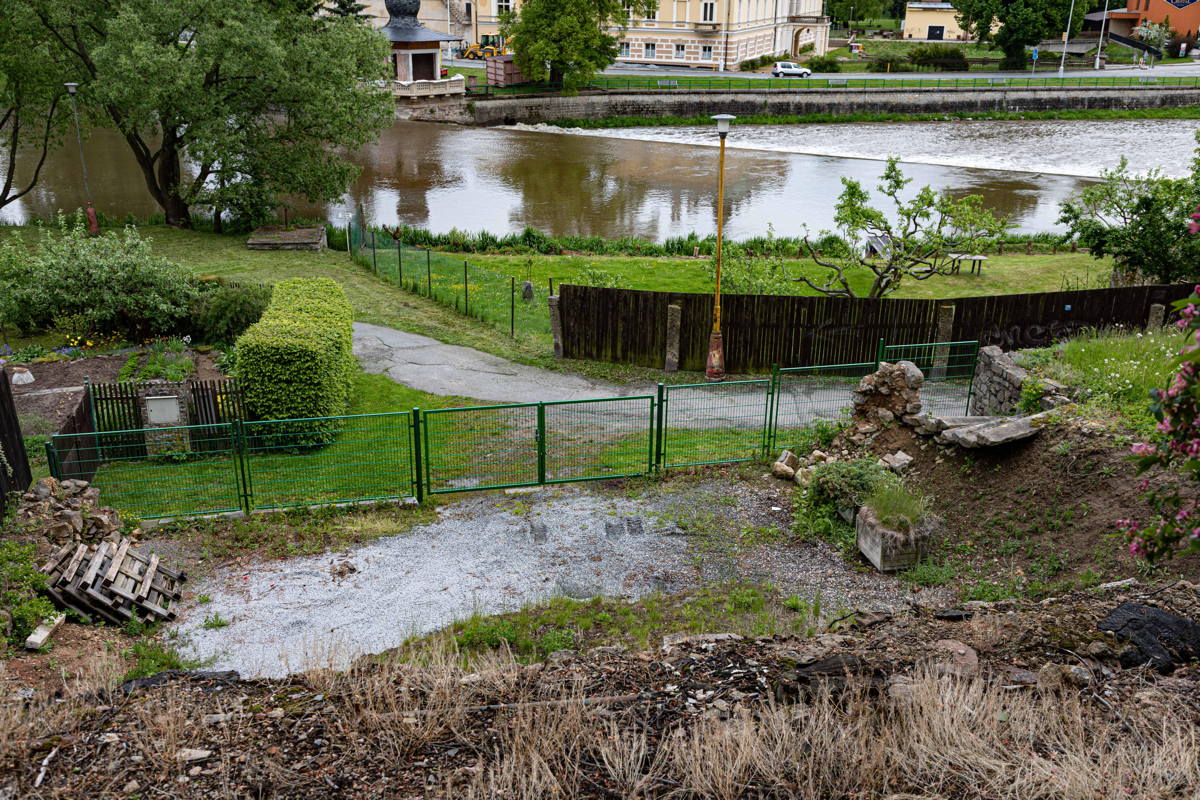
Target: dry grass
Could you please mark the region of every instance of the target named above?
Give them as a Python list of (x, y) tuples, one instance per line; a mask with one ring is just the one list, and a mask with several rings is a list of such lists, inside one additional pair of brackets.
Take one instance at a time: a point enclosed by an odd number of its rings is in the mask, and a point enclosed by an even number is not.
[[(598, 687), (584, 685), (567, 672), (520, 665), (502, 657), (468, 674), (450, 652), (439, 663), (374, 665), (342, 673), (315, 671), (287, 684), (244, 684), (235, 691), (201, 691), (185, 681), (115, 701), (117, 720), (81, 699), (0, 714), (0, 771), (41, 760), (53, 741), (64, 749), (48, 774), (46, 797), (106, 796), (134, 777), (143, 785), (168, 788), (172, 797), (342, 797), (411, 796), (469, 798), (813, 798), (986, 798), (990, 800), (1081, 800), (1195, 797), (1200, 790), (1200, 746), (1194, 726), (1169, 712), (1123, 711), (1119, 720), (1086, 695), (1006, 691), (995, 683), (918, 674), (881, 693), (869, 681), (831, 682), (800, 704), (735, 705), (729, 713), (664, 714), (649, 703), (587, 703)], [(179, 783), (189, 766), (178, 761), (179, 748), (216, 749), (195, 784)], [(229, 714), (224, 721), (202, 723), (205, 714)], [(118, 741), (100, 746), (104, 733), (116, 733)], [(479, 706), (499, 702), (512, 705), (481, 711)]]

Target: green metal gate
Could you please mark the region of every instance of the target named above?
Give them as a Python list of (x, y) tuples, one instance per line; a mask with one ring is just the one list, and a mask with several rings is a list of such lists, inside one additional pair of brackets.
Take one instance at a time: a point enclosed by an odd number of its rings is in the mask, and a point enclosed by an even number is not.
[(880, 340), (879, 361), (894, 363), (902, 360), (914, 363), (925, 374), (925, 384), (922, 388), (922, 400), (923, 410), (946, 415), (969, 415), (973, 390), (973, 383), (980, 345), (978, 341), (941, 342), (901, 345), (886, 345)]
[(661, 406), (658, 423), (658, 466), (665, 468), (748, 461), (764, 453), (768, 447), (774, 382), (771, 378), (728, 382), (660, 386)]

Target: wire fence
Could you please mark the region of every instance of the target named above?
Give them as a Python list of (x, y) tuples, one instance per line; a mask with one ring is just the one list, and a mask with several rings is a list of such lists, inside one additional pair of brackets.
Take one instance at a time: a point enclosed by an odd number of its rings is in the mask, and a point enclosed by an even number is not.
[[(1034, 74), (1024, 76), (1015, 73), (1008, 75), (993, 75), (977, 77), (939, 78), (906, 77), (886, 78), (829, 76), (804, 78), (708, 78), (684, 76), (658, 77), (597, 77), (580, 89), (585, 92), (642, 91), (670, 92), (675, 91), (730, 91), (772, 93), (827, 89), (900, 89), (904, 88), (953, 89), (985, 88), (1002, 86), (1007, 89), (1070, 88), (1106, 87), (1119, 88), (1200, 87), (1200, 76), (1137, 75), (1129, 76), (1106, 76), (1092, 75), (1072, 77)], [(478, 98), (562, 92), (562, 85), (523, 84), (505, 87), (490, 85), (467, 86), (468, 95)]]
[(398, 239), (363, 224), (360, 217), (348, 225), (347, 246), (354, 261), (382, 279), (413, 293), (428, 297), (461, 313), (493, 325), (513, 337), (519, 332), (529, 334), (550, 334), (550, 325), (547, 299), (552, 290), (552, 285), (538, 285), (470, 263), (449, 254), (403, 244)]
[[(468, 491), (635, 477), (673, 468), (741, 462), (765, 457), (781, 448), (799, 449), (827, 439), (853, 408), (853, 392), (862, 377), (879, 368), (876, 362), (773, 370), (770, 378), (731, 382), (657, 386), (656, 393), (582, 400), (435, 409), (295, 420), (279, 420), (56, 434), (45, 446), (52, 476), (60, 479), (81, 478), (99, 488), (106, 504), (147, 520), (303, 506), (382, 501)], [(910, 357), (928, 372), (922, 398), (935, 398), (925, 406), (943, 414), (967, 414), (978, 342), (949, 342), (889, 347), (880, 342), (879, 355)]]

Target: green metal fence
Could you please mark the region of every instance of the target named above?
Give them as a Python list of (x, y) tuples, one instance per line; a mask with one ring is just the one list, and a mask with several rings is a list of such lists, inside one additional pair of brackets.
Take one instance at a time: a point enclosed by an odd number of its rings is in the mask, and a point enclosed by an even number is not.
[[(811, 441), (820, 425), (834, 423), (852, 409), (851, 393), (862, 377), (877, 368), (877, 362), (773, 370), (770, 379), (660, 386), (653, 395), (411, 411), (308, 419), (226, 423), (123, 431), (55, 435), (46, 446), (51, 472), (57, 479), (82, 478), (99, 487), (106, 504), (147, 519), (406, 498), (457, 492), (633, 477), (669, 468), (746, 461)], [(930, 377), (923, 394), (943, 413), (966, 414), (973, 365), (965, 359), (979, 347), (975, 341), (880, 347), (880, 358), (914, 360)]]
[(552, 287), (521, 280), (469, 262), (446, 253), (409, 246), (356, 220), (347, 229), (348, 249), (356, 262), (382, 279), (411, 292), (433, 299), (463, 314), (491, 324), (512, 336), (518, 332), (547, 335), (551, 332), (547, 299)]
[(922, 389), (922, 410), (940, 414), (969, 414), (976, 365), (978, 360), (979, 341), (942, 342), (901, 345), (886, 345), (880, 340), (880, 360), (890, 362), (905, 360), (914, 363), (925, 374), (925, 384)]

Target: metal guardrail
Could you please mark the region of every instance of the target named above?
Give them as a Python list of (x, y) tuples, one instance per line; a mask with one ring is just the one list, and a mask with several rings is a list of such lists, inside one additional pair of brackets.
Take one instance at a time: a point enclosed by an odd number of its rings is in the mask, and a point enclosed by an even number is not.
[[(764, 93), (801, 92), (833, 88), (850, 90), (891, 89), (921, 89), (950, 90), (995, 88), (1001, 84), (1005, 90), (1054, 88), (1073, 89), (1096, 88), (1200, 88), (1200, 76), (1147, 76), (1143, 75), (1056, 77), (1020, 76), (1014, 73), (1010, 76), (989, 76), (962, 78), (843, 78), (837, 77), (798, 79), (694, 78), (680, 76), (668, 82), (657, 78), (597, 78), (580, 89), (581, 93), (594, 92), (652, 92), (661, 93), (707, 91), (734, 91)], [(467, 95), (476, 98), (509, 97), (519, 95), (536, 95), (563, 91), (561, 85), (538, 85), (526, 84), (506, 87), (487, 85), (468, 86)]]

